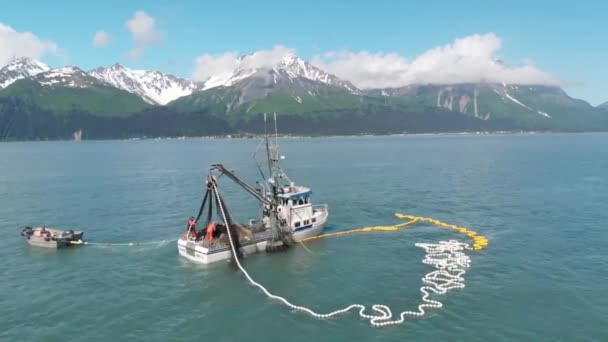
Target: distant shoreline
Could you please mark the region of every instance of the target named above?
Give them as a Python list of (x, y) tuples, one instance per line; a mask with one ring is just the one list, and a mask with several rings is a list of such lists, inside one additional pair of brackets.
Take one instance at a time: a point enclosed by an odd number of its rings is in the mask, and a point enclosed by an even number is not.
[[(608, 131), (510, 131), (502, 131), (470, 132), (439, 132), (417, 133), (383, 134), (362, 134), (340, 135), (302, 135), (278, 134), (277, 137), (283, 139), (311, 139), (334, 138), (357, 138), (380, 137), (396, 137), (419, 136), (472, 136), (525, 135), (540, 135), (563, 134), (590, 134), (607, 133)], [(8, 140), (0, 141), (0, 143), (23, 142), (67, 142), (72, 141), (76, 142), (89, 141), (130, 141), (153, 140), (254, 140), (263, 139), (264, 135), (242, 134), (226, 134), (228, 135), (206, 136), (191, 136), (169, 137), (144, 137), (122, 138), (94, 139), (88, 139), (84, 138), (80, 140), (68, 139), (40, 139), (18, 140)]]

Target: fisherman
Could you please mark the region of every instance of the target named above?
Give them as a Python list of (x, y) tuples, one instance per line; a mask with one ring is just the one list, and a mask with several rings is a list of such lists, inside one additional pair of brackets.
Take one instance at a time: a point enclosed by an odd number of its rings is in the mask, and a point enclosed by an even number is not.
[(216, 230), (216, 224), (213, 220), (209, 225), (206, 230), (206, 237), (210, 244), (213, 242), (215, 230)]
[(191, 216), (188, 221), (188, 228), (186, 229), (190, 230), (194, 229), (198, 223), (195, 218)]
[(186, 235), (186, 237), (190, 236), (191, 238), (195, 240), (197, 239), (197, 235), (196, 228), (197, 222), (195, 218), (191, 216), (188, 221), (188, 225)]

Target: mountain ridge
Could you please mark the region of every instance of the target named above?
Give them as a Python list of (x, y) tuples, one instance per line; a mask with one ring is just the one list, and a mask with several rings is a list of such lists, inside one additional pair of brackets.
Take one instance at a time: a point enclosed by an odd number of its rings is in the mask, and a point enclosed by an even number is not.
[(16, 98), (26, 103), (28, 107), (51, 111), (55, 114), (60, 116), (73, 111), (83, 111), (103, 115), (115, 115), (119, 116), (143, 110), (147, 106), (144, 101), (135, 95), (114, 87), (93, 77), (76, 66), (67, 66), (36, 73), (34, 76), (23, 77), (14, 81), (7, 87), (0, 89), (0, 97)]
[(16, 57), (6, 65), (0, 68), (0, 89), (7, 87), (16, 81), (25, 78), (37, 75), (39, 73), (51, 70), (50, 66), (37, 60), (24, 57)]
[[(254, 57), (242, 56), (232, 72), (212, 76), (203, 82), (195, 82), (156, 71), (132, 70), (118, 63), (106, 68), (97, 68), (87, 72), (75, 66), (52, 69), (40, 62), (26, 59), (17, 59), (2, 68), (5, 81), (12, 82), (0, 90), (0, 99), (6, 99), (4, 122), (0, 119), (0, 126), (12, 122), (18, 113), (23, 113), (32, 120), (76, 120), (80, 122), (97, 122), (97, 117), (112, 117), (116, 125), (127, 125), (126, 131), (141, 132), (137, 124), (149, 125), (152, 132), (169, 134), (204, 132), (187, 126), (191, 124), (205, 124), (201, 121), (212, 122), (224, 131), (253, 129), (252, 123), (258, 123), (263, 113), (275, 112), (296, 127), (287, 127), (291, 132), (304, 133), (303, 128), (312, 129), (311, 123), (340, 125), (340, 121), (349, 122), (349, 130), (344, 130), (339, 127), (317, 128), (317, 132), (366, 132), (373, 126), (372, 133), (432, 130), (432, 120), (445, 120), (434, 124), (438, 131), (449, 131), (453, 129), (540, 130), (575, 131), (608, 130), (608, 111), (571, 97), (562, 89), (554, 86), (518, 85), (501, 83), (415, 84), (397, 88), (359, 89), (352, 84), (320, 69), (292, 54), (288, 54), (282, 58), (274, 61), (247, 60)], [(371, 123), (374, 119), (379, 121), (391, 119), (394, 125), (386, 123)], [(87, 129), (96, 131), (95, 125), (89, 125)]]
[(130, 92), (139, 96), (145, 101), (150, 104), (157, 105), (164, 105), (180, 97), (189, 95), (198, 90), (202, 89), (203, 84), (157, 71), (137, 70), (128, 68), (118, 63), (106, 68), (99, 67), (89, 71), (90, 75), (98, 79), (106, 82), (117, 88)]
[(340, 79), (336, 76), (322, 70), (293, 54), (287, 54), (281, 59), (278, 62), (263, 66), (248, 66), (246, 62), (248, 58), (255, 56), (255, 54), (240, 56), (238, 66), (231, 72), (224, 75), (213, 75), (204, 82), (203, 90), (211, 89), (215, 87), (222, 86), (226, 87), (231, 86), (249, 77), (254, 77), (262, 73), (271, 76), (274, 83), (278, 83), (277, 77), (286, 77), (294, 79), (299, 77), (341, 88), (353, 93), (358, 93), (361, 91), (351, 83)]

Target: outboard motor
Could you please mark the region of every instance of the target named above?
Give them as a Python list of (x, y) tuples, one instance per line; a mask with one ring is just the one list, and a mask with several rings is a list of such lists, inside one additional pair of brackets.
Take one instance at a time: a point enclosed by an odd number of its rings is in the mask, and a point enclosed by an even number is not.
[(32, 235), (33, 233), (32, 227), (27, 226), (27, 227), (22, 228), (21, 235), (22, 236), (28, 236), (28, 237)]
[(76, 241), (84, 239), (83, 238), (83, 232), (81, 231), (76, 231), (70, 230), (71, 238), (72, 241)]

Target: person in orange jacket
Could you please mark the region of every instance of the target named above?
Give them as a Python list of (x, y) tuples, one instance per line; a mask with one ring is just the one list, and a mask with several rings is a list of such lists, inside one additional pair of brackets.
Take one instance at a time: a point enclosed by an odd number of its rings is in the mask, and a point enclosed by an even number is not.
[(206, 236), (209, 241), (209, 243), (212, 243), (213, 241), (213, 236), (216, 229), (216, 224), (215, 222), (211, 222), (207, 228), (206, 232)]

